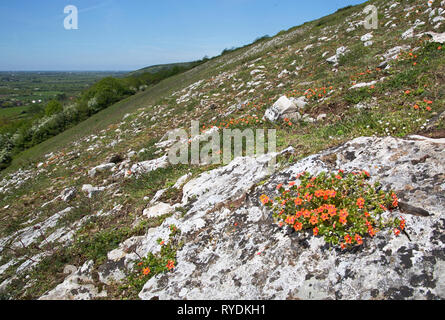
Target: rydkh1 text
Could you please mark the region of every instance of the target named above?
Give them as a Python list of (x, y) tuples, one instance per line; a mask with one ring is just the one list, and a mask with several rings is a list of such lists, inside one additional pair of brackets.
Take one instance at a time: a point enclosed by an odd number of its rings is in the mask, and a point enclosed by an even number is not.
[(220, 309), (215, 307), (212, 311), (212, 307), (197, 307), (189, 306), (188, 307), (186, 303), (183, 307), (179, 307), (177, 311), (177, 315), (198, 315), (203, 316), (206, 318), (212, 313), (224, 315), (265, 315), (265, 305), (222, 305)]

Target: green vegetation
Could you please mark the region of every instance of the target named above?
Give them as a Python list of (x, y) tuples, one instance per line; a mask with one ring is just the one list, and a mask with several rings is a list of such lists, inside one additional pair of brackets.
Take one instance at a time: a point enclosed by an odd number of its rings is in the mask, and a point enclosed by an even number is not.
[[(25, 119), (14, 121), (3, 120), (4, 124), (0, 129), (0, 170), (7, 167), (15, 155), (60, 133), (106, 108), (140, 91), (144, 91), (149, 86), (153, 86), (163, 80), (186, 71), (209, 60), (205, 58), (201, 60), (183, 65), (172, 65), (164, 68), (152, 70), (141, 73), (137, 72), (124, 78), (105, 77), (86, 90), (81, 93), (74, 103), (65, 103), (65, 107), (59, 100), (50, 100), (43, 109), (40, 105), (29, 109), (33, 116)], [(66, 94), (58, 94), (59, 99), (63, 99)]]
[(399, 205), (396, 195), (392, 192), (383, 192), (378, 181), (372, 185), (367, 182), (369, 175), (366, 171), (347, 174), (340, 172), (328, 174), (323, 172), (316, 176), (312, 176), (308, 173), (303, 173), (298, 176), (299, 184), (294, 181), (289, 181), (289, 188), (282, 185), (276, 186), (281, 195), (273, 200), (265, 195), (261, 196), (262, 203), (273, 211), (273, 216), (280, 226), (288, 225), (297, 232), (311, 230), (314, 236), (323, 236), (325, 241), (332, 245), (339, 245), (344, 249), (352, 245), (362, 245), (365, 236), (374, 237), (377, 232), (387, 228), (394, 229), (396, 234), (400, 234), (400, 230), (404, 229), (405, 223), (397, 219), (382, 219), (381, 215), (389, 208), (395, 208)]

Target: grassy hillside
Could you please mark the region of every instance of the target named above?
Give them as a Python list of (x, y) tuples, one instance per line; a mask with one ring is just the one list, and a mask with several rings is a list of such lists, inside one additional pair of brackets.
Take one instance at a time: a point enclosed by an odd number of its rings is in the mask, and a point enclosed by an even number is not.
[(162, 70), (167, 70), (171, 69), (175, 67), (187, 67), (191, 66), (194, 62), (184, 62), (182, 63), (177, 63), (165, 64), (155, 65), (143, 68), (140, 69), (129, 73), (129, 75), (135, 75), (144, 73), (148, 72), (149, 73), (154, 73), (158, 72)]
[[(281, 158), (279, 164), (283, 166), (309, 155), (360, 136), (388, 136), (403, 137), (414, 133), (445, 138), (445, 78), (445, 58), (443, 44), (432, 41), (427, 32), (444, 33), (445, 26), (439, 13), (442, 6), (437, 0), (429, 4), (425, 1), (415, 0), (398, 1), (374, 0), (358, 6), (346, 8), (330, 15), (291, 29), (215, 58), (181, 74), (169, 78), (96, 114), (74, 127), (24, 152), (2, 174), (0, 201), (0, 241), (3, 247), (0, 265), (6, 266), (0, 277), (7, 289), (4, 297), (37, 298), (64, 280), (63, 269), (66, 264), (82, 265), (85, 261), (93, 260), (96, 271), (104, 261), (107, 253), (132, 236), (143, 235), (145, 231), (160, 224), (166, 217), (147, 219), (142, 213), (158, 190), (166, 189), (162, 202), (177, 203), (182, 191), (172, 188), (178, 178), (189, 172), (194, 177), (213, 166), (167, 166), (138, 177), (129, 172), (132, 164), (161, 158), (163, 149), (155, 144), (171, 129), (190, 126), (190, 120), (199, 120), (203, 132), (213, 127), (224, 128), (277, 128), (277, 147), (280, 151), (292, 145), (297, 151), (295, 155)], [(306, 99), (301, 119), (273, 122), (262, 120), (265, 111), (284, 95), (290, 97)], [(44, 221), (69, 206), (74, 210), (45, 231), (31, 245), (8, 251), (23, 229)], [(93, 176), (89, 174), (90, 169), (105, 163), (115, 154), (120, 154), (127, 166), (125, 179), (106, 171)], [(108, 298), (136, 298), (140, 283), (129, 282), (123, 287), (116, 285), (107, 286)], [(379, 27), (375, 30), (366, 30), (361, 22), (365, 17), (363, 10), (367, 4), (377, 5), (379, 15)], [(74, 238), (68, 243), (47, 243), (46, 238), (62, 228), (72, 228)], [(100, 195), (89, 198), (81, 190), (84, 184), (107, 188)], [(55, 199), (65, 188), (76, 188), (77, 194), (69, 203)], [(29, 268), (18, 268), (28, 261), (29, 256), (39, 260)], [(109, 212), (120, 204), (119, 214), (103, 215), (98, 212)]]

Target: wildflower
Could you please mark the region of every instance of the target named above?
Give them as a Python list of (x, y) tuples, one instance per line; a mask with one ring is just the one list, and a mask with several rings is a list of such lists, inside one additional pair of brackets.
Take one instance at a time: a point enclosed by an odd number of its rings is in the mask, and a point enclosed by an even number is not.
[(347, 218), (349, 215), (348, 211), (345, 209), (341, 210), (340, 211), (339, 216), (345, 218)]
[(140, 266), (144, 263), (142, 261), (138, 263), (138, 266)]
[(431, 111), (432, 110), (431, 107), (427, 106), (426, 109), (427, 111)]
[(351, 244), (352, 242), (352, 237), (348, 234), (344, 236), (344, 239), (347, 244)]
[(160, 243), (161, 246), (165, 244), (164, 240), (163, 242), (162, 240)]
[(294, 216), (288, 216), (285, 221), (285, 223), (290, 224), (288, 225), (293, 225), (295, 221), (296, 217)]
[(368, 229), (368, 232), (371, 237), (374, 237), (376, 233), (375, 231), (372, 227)]
[(310, 220), (310, 222), (312, 225), (316, 225), (318, 222), (318, 217), (315, 215), (313, 215)]
[(173, 269), (175, 267), (174, 265), (174, 261), (170, 260), (169, 260), (166, 266), (169, 270)]
[(311, 216), (311, 214), (309, 210), (304, 210), (303, 213), (304, 218), (310, 218)]
[(290, 182), (289, 181), (289, 186), (293, 186), (297, 183), (294, 181)]
[(442, 46), (440, 46), (436, 49), (441, 50), (442, 48)]
[(334, 190), (328, 190), (327, 193), (330, 198), (335, 198), (336, 196), (336, 191)]
[(269, 202), (269, 197), (265, 195), (262, 195), (260, 196), (260, 200), (264, 206), (266, 204)]
[(402, 219), (399, 226), (400, 230), (404, 230), (405, 229), (406, 221), (406, 220), (402, 218)]
[(346, 225), (347, 222), (347, 218), (345, 217), (341, 217), (340, 216), (339, 221), (341, 224)]
[(147, 275), (151, 272), (150, 268), (146, 267), (148, 268), (144, 268), (142, 272), (144, 275)]
[(317, 236), (319, 232), (318, 226), (317, 228), (316, 226), (313, 230), (314, 237), (315, 236)]
[(296, 222), (294, 226), (295, 231), (299, 231), (302, 230), (303, 224), (299, 222)]
[(304, 199), (309, 202), (311, 202), (312, 198), (313, 198), (312, 194), (307, 193), (304, 195)]
[(355, 241), (358, 242), (356, 243), (360, 245), (363, 244), (363, 241), (361, 237), (357, 234), (355, 236)]
[(342, 242), (340, 245), (342, 250), (346, 249), (346, 245)]
[(283, 184), (279, 184), (276, 188), (278, 190), (280, 190), (282, 188)]
[(296, 206), (301, 205), (303, 201), (302, 199), (298, 197), (299, 198), (294, 199), (294, 202)]
[(362, 198), (358, 198), (356, 203), (359, 208), (362, 209), (363, 209), (365, 202), (366, 201)]
[(410, 90), (406, 90), (405, 93), (406, 95), (407, 93), (407, 95), (411, 93), (411, 91)]
[(399, 236), (400, 234), (400, 230), (399, 229), (395, 229), (394, 232), (396, 236)]
[(396, 195), (397, 194), (392, 193), (391, 197), (392, 197), (393, 200), (392, 205), (394, 208), (398, 207), (398, 199)]

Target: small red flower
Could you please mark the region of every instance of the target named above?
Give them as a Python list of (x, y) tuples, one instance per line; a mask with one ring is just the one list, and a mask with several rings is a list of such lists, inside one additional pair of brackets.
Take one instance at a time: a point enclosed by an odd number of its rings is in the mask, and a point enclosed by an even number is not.
[(151, 272), (150, 268), (146, 267), (148, 268), (144, 268), (142, 272), (144, 275), (147, 275)]
[(362, 209), (363, 209), (365, 202), (366, 201), (362, 198), (358, 198), (356, 203), (359, 208)]
[(169, 260), (166, 266), (169, 270), (173, 270), (171, 269), (175, 268), (174, 261), (170, 260)]
[(317, 228), (316, 226), (313, 230), (314, 237), (315, 236), (317, 236), (319, 232), (318, 226)]

